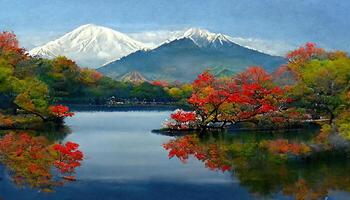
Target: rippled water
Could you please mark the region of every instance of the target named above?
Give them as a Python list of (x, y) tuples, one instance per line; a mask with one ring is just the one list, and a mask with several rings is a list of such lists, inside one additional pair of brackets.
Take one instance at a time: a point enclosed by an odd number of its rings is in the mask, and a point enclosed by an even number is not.
[[(200, 161), (191, 156), (185, 164), (175, 157), (171, 159), (168, 158), (168, 152), (162, 145), (175, 137), (152, 133), (153, 129), (159, 128), (161, 123), (171, 112), (165, 111), (124, 111), (122, 112), (79, 112), (65, 122), (71, 131), (63, 140), (78, 143), (85, 156), (82, 166), (76, 170), (77, 181), (56, 187), (54, 192), (46, 193), (36, 188), (25, 187), (21, 188), (15, 185), (10, 178), (11, 174), (5, 167), (1, 166), (0, 171), (0, 197), (5, 200), (48, 199), (79, 199), (89, 200), (98, 199), (151, 199), (187, 199), (191, 200), (200, 199), (292, 199), (296, 197), (288, 193), (293, 183), (305, 178), (305, 185), (316, 193), (327, 193), (321, 198), (336, 199), (350, 199), (350, 174), (350, 164), (343, 160), (317, 161), (306, 164), (291, 164), (287, 166), (278, 164), (262, 163), (261, 169), (257, 166), (238, 167), (233, 170), (223, 172), (219, 170), (210, 170)], [(245, 133), (227, 133), (222, 136), (205, 137), (200, 139), (200, 145), (218, 143), (229, 146), (231, 141), (245, 139), (237, 135)], [(303, 194), (303, 189), (300, 185), (299, 190), (294, 188), (293, 193), (299, 192)], [(291, 176), (280, 180), (280, 176), (288, 176)]]

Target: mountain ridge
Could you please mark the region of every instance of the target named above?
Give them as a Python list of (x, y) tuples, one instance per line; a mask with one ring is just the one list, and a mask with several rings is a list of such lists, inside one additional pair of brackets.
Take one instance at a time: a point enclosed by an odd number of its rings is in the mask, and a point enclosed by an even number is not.
[(186, 82), (191, 81), (201, 72), (211, 67), (219, 67), (226, 68), (236, 73), (244, 70), (249, 66), (256, 65), (265, 67), (270, 72), (277, 68), (281, 64), (285, 62), (284, 58), (276, 56), (273, 56), (243, 47), (230, 41), (223, 42), (218, 40), (211, 40), (203, 45), (199, 45), (190, 38), (183, 37), (164, 44), (154, 49), (148, 50), (147, 51), (141, 50), (132, 53), (116, 61), (110, 63), (98, 69), (98, 70), (106, 75), (116, 79), (129, 71), (136, 70), (148, 77), (154, 80), (162, 79), (172, 81), (181, 81)]

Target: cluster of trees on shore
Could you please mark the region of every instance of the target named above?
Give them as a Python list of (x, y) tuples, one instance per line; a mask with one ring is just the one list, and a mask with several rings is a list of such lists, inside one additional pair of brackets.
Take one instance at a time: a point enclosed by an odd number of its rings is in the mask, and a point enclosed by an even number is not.
[(165, 122), (165, 127), (171, 129), (193, 129), (220, 128), (241, 122), (249, 122), (259, 125), (276, 127), (294, 126), (298, 123), (302, 123), (309, 120), (324, 119), (330, 123), (323, 125), (322, 130), (326, 135), (336, 132), (350, 140), (350, 105), (350, 59), (346, 52), (336, 51), (328, 52), (312, 43), (307, 43), (306, 45), (289, 53), (287, 57), (289, 61), (278, 69), (274, 74), (268, 74), (262, 67), (251, 67), (241, 73), (225, 78), (218, 78), (207, 72), (202, 73), (192, 84), (193, 91), (188, 101), (194, 112), (178, 110), (173, 113), (169, 121)]
[(72, 115), (67, 106), (57, 105), (60, 101), (78, 96), (91, 96), (98, 97), (109, 94), (113, 87), (113, 81), (97, 72), (89, 69), (81, 69), (72, 61), (64, 57), (58, 57), (51, 60), (47, 59), (32, 57), (27, 54), (26, 50), (20, 47), (15, 35), (10, 32), (4, 32), (0, 34), (0, 127), (13, 126), (18, 122), (34, 122), (30, 120), (39, 119), (43, 121), (52, 121), (62, 123), (64, 118)]
[[(123, 101), (143, 101), (150, 102), (154, 101), (169, 102), (175, 102), (185, 98), (189, 95), (188, 88), (185, 93), (181, 89), (173, 87), (166, 88), (161, 85), (146, 82), (141, 84), (119, 82), (105, 76), (93, 69), (81, 68), (73, 61), (65, 57), (61, 56), (51, 59), (30, 56), (24, 48), (21, 48), (15, 34), (11, 32), (2, 32), (0, 35), (0, 127), (7, 127), (21, 121), (31, 120), (37, 118), (46, 121), (63, 121), (52, 110), (58, 110), (51, 106), (59, 106), (59, 104), (105, 104), (112, 95)], [(34, 117), (19, 118), (29, 114)], [(66, 113), (69, 117), (69, 108)]]

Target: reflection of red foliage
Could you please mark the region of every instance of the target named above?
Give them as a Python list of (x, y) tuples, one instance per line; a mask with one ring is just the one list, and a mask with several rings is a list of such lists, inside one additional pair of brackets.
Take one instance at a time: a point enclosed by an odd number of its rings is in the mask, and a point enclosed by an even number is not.
[(73, 112), (69, 112), (69, 107), (61, 105), (53, 105), (55, 106), (50, 106), (50, 110), (55, 117), (60, 118), (71, 117), (75, 114)]
[(78, 167), (82, 164), (79, 162), (83, 160), (83, 154), (82, 152), (78, 150), (79, 145), (75, 143), (71, 142), (67, 142), (65, 145), (57, 144), (55, 144), (53, 148), (59, 153), (59, 158), (58, 160), (54, 162), (54, 164), (61, 172), (62, 173), (73, 173), (76, 167)]
[(277, 139), (279, 140), (275, 140), (267, 141), (263, 144), (271, 153), (282, 154), (290, 153), (296, 155), (302, 154), (306, 154), (310, 152), (310, 147), (307, 146), (307, 145), (299, 143), (291, 143), (287, 140), (283, 139)]
[(169, 151), (169, 159), (175, 156), (179, 159), (184, 163), (188, 160), (189, 156), (192, 155), (197, 159), (204, 162), (205, 166), (211, 170), (220, 170), (224, 172), (232, 168), (226, 163), (228, 163), (225, 159), (225, 152), (221, 149), (215, 144), (212, 144), (208, 146), (200, 146), (199, 139), (195, 136), (185, 136), (177, 139), (171, 140), (167, 143), (163, 144), (164, 148)]
[(76, 167), (80, 166), (80, 162), (83, 158), (83, 153), (77, 150), (78, 145), (68, 141), (65, 146), (59, 144), (51, 145), (49, 143), (44, 137), (33, 137), (25, 133), (13, 133), (3, 136), (0, 140), (0, 161), (13, 171), (13, 178), (16, 184), (28, 184), (34, 187), (49, 187), (57, 183), (52, 179), (51, 168), (55, 166), (60, 169), (60, 173), (73, 173)]

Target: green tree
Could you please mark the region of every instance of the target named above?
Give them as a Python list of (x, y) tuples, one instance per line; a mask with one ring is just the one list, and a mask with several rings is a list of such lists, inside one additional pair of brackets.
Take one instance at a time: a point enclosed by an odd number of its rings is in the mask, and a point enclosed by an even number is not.
[[(348, 102), (345, 97), (350, 88), (350, 58), (345, 53), (337, 52), (328, 52), (322, 51), (322, 56), (316, 57), (310, 57), (307, 59), (303, 59), (303, 62), (295, 62), (296, 58), (292, 59), (288, 64), (289, 68), (295, 75), (296, 79), (296, 83), (293, 88), (293, 93), (294, 99), (297, 99), (296, 103), (299, 107), (303, 107), (310, 110), (318, 115), (326, 116), (330, 119), (330, 123), (332, 123), (334, 119), (343, 109), (347, 107)], [(294, 57), (300, 57), (300, 49), (296, 50), (299, 54), (291, 53)], [(315, 48), (317, 52), (321, 51), (318, 48)], [(315, 52), (311, 55), (317, 54)]]

